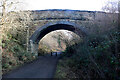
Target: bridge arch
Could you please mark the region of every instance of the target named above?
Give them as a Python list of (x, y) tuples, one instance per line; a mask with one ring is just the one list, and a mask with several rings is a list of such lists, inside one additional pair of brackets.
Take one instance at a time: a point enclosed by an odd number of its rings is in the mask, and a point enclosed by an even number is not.
[(65, 21), (59, 21), (52, 23), (53, 22), (45, 24), (44, 26), (40, 27), (34, 32), (30, 38), (30, 47), (31, 53), (37, 53), (38, 51), (39, 41), (47, 34), (53, 31), (62, 29), (74, 32), (75, 33), (80, 36), (82, 36), (80, 35), (84, 36), (88, 35), (88, 33), (85, 28), (81, 26), (71, 22)]

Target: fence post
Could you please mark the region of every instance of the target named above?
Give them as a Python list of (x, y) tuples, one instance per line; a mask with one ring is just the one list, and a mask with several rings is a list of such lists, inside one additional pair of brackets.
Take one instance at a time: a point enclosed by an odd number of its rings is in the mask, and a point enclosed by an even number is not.
[(30, 40), (30, 52), (33, 53), (33, 42), (34, 41)]
[(57, 53), (56, 51), (56, 55), (57, 57)]
[(52, 57), (52, 53), (51, 51), (51, 55)]

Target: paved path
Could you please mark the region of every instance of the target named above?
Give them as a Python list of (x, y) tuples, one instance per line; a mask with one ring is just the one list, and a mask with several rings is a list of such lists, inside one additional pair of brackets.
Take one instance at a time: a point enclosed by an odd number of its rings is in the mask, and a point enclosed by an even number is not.
[(36, 60), (31, 63), (27, 64), (26, 64), (23, 66), (15, 70), (14, 70), (7, 74), (2, 77), (5, 78), (53, 78), (56, 70), (56, 66), (58, 59), (58, 57), (54, 56), (41, 56)]

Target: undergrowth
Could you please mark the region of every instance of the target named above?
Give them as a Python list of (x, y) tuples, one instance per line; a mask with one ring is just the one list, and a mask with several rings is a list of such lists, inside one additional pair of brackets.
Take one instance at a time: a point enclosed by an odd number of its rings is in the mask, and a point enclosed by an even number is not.
[(54, 77), (59, 78), (70, 78), (68, 79), (74, 78), (91, 79), (95, 78), (96, 79), (102, 78), (107, 79), (114, 79), (112, 80), (120, 79), (120, 32), (118, 31), (111, 31), (104, 34), (91, 35), (84, 39), (84, 42), (68, 47), (67, 48), (64, 55), (61, 57), (63, 57), (59, 62), (58, 66), (57, 67), (56, 76)]
[(3, 74), (4, 74), (13, 69), (14, 69), (19, 66), (27, 62), (29, 62), (35, 59), (35, 55), (30, 53), (27, 53), (24, 47), (24, 46), (21, 45), (21, 41), (20, 43), (19, 40), (16, 39), (10, 34), (6, 36), (8, 37), (1, 42), (3, 42), (3, 46), (2, 61), (2, 70)]

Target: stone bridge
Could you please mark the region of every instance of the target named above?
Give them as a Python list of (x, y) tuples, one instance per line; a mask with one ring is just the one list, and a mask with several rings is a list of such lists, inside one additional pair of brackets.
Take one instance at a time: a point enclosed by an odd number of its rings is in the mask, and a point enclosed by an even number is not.
[(31, 11), (32, 14), (31, 14), (33, 18), (33, 20), (34, 21), (30, 22), (30, 33), (31, 37), (30, 38), (30, 49), (32, 53), (37, 53), (38, 49), (39, 42), (42, 37), (44, 37), (44, 36), (52, 31), (58, 30), (62, 29), (71, 31), (79, 35), (80, 36), (84, 36), (82, 37), (93, 34), (97, 34), (98, 32), (101, 33), (114, 28), (114, 26), (117, 26), (117, 18), (118, 18), (117, 14), (105, 13), (106, 12), (92, 11), (88, 11), (72, 10), (59, 10), (53, 9), (55, 10), (41, 10)]

